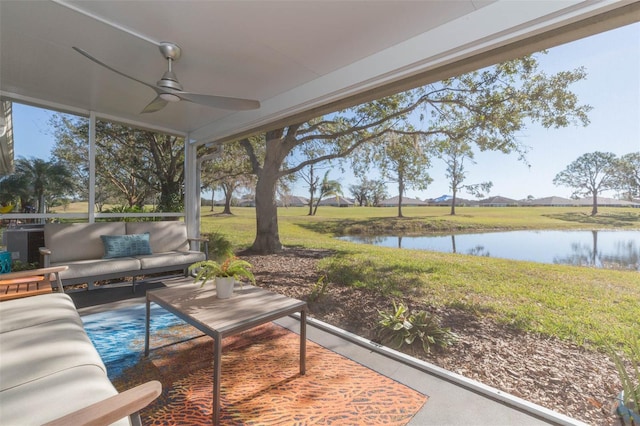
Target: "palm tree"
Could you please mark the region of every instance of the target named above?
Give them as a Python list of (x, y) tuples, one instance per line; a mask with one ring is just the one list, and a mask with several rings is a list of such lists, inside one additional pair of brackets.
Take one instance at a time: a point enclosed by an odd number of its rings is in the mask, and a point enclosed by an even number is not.
[[(30, 199), (35, 199), (37, 203), (37, 213), (46, 213), (46, 208), (45, 197), (57, 197), (72, 193), (75, 184), (70, 171), (63, 163), (43, 160), (39, 158), (33, 158), (28, 159), (21, 157), (16, 160), (15, 167), (15, 173), (5, 182), (14, 188), (15, 194), (21, 198), (23, 210)], [(3, 187), (5, 183), (3, 179)]]
[(319, 204), (323, 197), (328, 196), (333, 196), (338, 197), (342, 195), (342, 190), (340, 182), (333, 180), (329, 180), (328, 177), (329, 171), (327, 171), (324, 176), (323, 180), (320, 186), (320, 193), (318, 197), (313, 211), (313, 215), (315, 216)]

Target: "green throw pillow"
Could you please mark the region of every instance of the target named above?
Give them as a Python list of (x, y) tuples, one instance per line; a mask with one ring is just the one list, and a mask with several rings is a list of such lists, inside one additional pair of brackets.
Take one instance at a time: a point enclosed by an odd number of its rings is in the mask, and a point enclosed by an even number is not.
[(148, 255), (152, 254), (149, 241), (150, 235), (148, 232), (143, 234), (117, 235), (101, 235), (100, 238), (102, 239), (104, 246), (104, 259), (136, 256), (137, 255)]

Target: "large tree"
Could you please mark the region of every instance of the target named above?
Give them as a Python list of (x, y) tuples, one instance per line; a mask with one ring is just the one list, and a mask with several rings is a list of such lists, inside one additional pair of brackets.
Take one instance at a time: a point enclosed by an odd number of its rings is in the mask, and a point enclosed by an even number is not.
[(203, 164), (201, 180), (204, 188), (213, 190), (218, 189), (222, 189), (225, 199), (225, 205), (222, 214), (232, 214), (231, 209), (231, 203), (233, 195), (238, 189), (252, 187), (255, 183), (255, 179), (251, 172), (250, 166), (245, 152), (238, 142), (224, 144), (216, 149), (215, 153), (211, 153), (211, 159)]
[(354, 167), (364, 175), (363, 164), (365, 169), (371, 166), (377, 167), (385, 181), (396, 184), (398, 192), (398, 217), (403, 217), (402, 208), (403, 199), (406, 189), (412, 189), (425, 190), (432, 181), (428, 173), (430, 165), (430, 146), (426, 143), (426, 139), (410, 127), (401, 132), (391, 131), (387, 133), (381, 143), (365, 145), (354, 154)]
[(475, 164), (473, 151), (469, 140), (463, 137), (456, 136), (438, 140), (436, 144), (438, 155), (446, 164), (446, 176), (449, 180), (449, 186), (452, 192), (450, 215), (456, 215), (455, 207), (457, 199), (457, 195), (460, 190), (464, 190), (473, 195), (480, 198), (484, 196), (484, 193), (489, 191), (493, 185), (491, 181), (469, 184), (464, 184), (467, 174), (465, 166), (466, 159)]
[[(383, 141), (386, 134), (396, 129), (406, 129), (415, 120), (411, 114), (429, 106), (431, 114), (437, 114), (439, 106), (453, 104), (470, 116), (465, 131), (480, 149), (510, 152), (519, 150), (518, 136), (528, 123), (538, 123), (547, 128), (568, 126), (573, 123), (588, 123), (587, 113), (591, 107), (579, 104), (576, 95), (568, 89), (571, 84), (584, 78), (586, 73), (581, 69), (548, 75), (541, 71), (535, 56), (527, 56), (485, 69), (357, 106), (311, 122), (299, 123), (268, 131), (264, 139), (264, 156), (260, 158), (253, 143), (248, 139), (241, 141), (251, 160), (253, 173), (257, 175), (256, 194), (256, 236), (251, 250), (261, 253), (273, 253), (282, 249), (279, 234), (275, 190), (278, 179), (315, 163), (345, 157), (364, 144)], [(327, 147), (326, 154), (296, 163), (287, 163), (287, 159), (296, 148), (319, 141)], [(420, 129), (401, 134), (424, 136), (448, 133), (448, 127), (436, 120), (430, 120)]]
[(640, 152), (634, 152), (622, 156), (619, 160), (616, 172), (617, 188), (625, 199), (632, 201), (640, 198)]
[(618, 161), (615, 154), (608, 152), (597, 152), (583, 154), (570, 164), (554, 178), (553, 183), (559, 186), (566, 186), (574, 189), (573, 196), (583, 195), (592, 197), (592, 211), (591, 213), (594, 217), (598, 212), (598, 195), (602, 192), (608, 190), (615, 189), (617, 184), (616, 173), (618, 165)]
[(388, 197), (386, 186), (383, 180), (376, 179), (370, 180), (364, 175), (358, 183), (349, 186), (349, 191), (359, 206), (378, 206), (382, 200)]
[[(124, 125), (98, 120), (96, 124), (96, 183), (101, 190), (110, 194), (115, 194), (131, 206), (142, 206), (153, 195), (158, 194), (157, 207), (159, 211), (181, 211), (183, 207), (184, 159), (184, 140), (175, 136), (131, 128)], [(57, 115), (52, 118), (52, 124), (55, 129), (56, 143), (53, 153), (56, 157), (65, 159), (71, 164), (75, 165), (74, 173), (85, 182), (88, 189), (88, 154), (87, 150), (88, 132), (88, 121), (84, 119), (71, 119)]]

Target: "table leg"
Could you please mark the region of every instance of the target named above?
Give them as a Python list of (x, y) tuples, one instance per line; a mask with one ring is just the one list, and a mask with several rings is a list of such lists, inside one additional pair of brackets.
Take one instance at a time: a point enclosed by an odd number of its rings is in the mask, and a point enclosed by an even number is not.
[(306, 370), (306, 309), (302, 309), (300, 319), (300, 374), (305, 376)]
[(147, 298), (146, 303), (146, 308), (145, 329), (145, 357), (149, 355), (149, 351), (150, 329), (150, 302)]
[(214, 337), (214, 342), (213, 353), (214, 357), (213, 362), (213, 411), (213, 425), (218, 425), (220, 421), (220, 401), (221, 383), (220, 384), (221, 371), (222, 337), (217, 333)]

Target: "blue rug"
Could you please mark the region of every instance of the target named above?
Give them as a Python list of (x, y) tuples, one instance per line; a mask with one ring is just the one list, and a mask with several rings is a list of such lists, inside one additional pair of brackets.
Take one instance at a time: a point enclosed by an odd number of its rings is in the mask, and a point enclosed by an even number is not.
[[(299, 375), (299, 335), (271, 322), (223, 340), (221, 391), (221, 425), (311, 425), (405, 425), (426, 402), (427, 397), (378, 373), (307, 340), (307, 374)], [(122, 391), (151, 380), (160, 380), (163, 388), (161, 396), (140, 413), (144, 425), (194, 425), (211, 424), (213, 381), (212, 339), (158, 306), (152, 303), (150, 356), (144, 358), (145, 306), (141, 305), (83, 317), (85, 328), (107, 367), (109, 377), (118, 391)]]
[[(84, 327), (106, 366), (109, 378), (114, 380), (120, 377), (125, 370), (138, 364), (144, 355), (145, 317), (145, 304), (89, 315), (82, 317)], [(188, 340), (202, 335), (201, 331), (189, 326), (179, 318), (157, 305), (151, 304), (151, 316), (150, 333), (154, 342), (153, 346), (157, 348), (159, 340), (165, 345)]]

